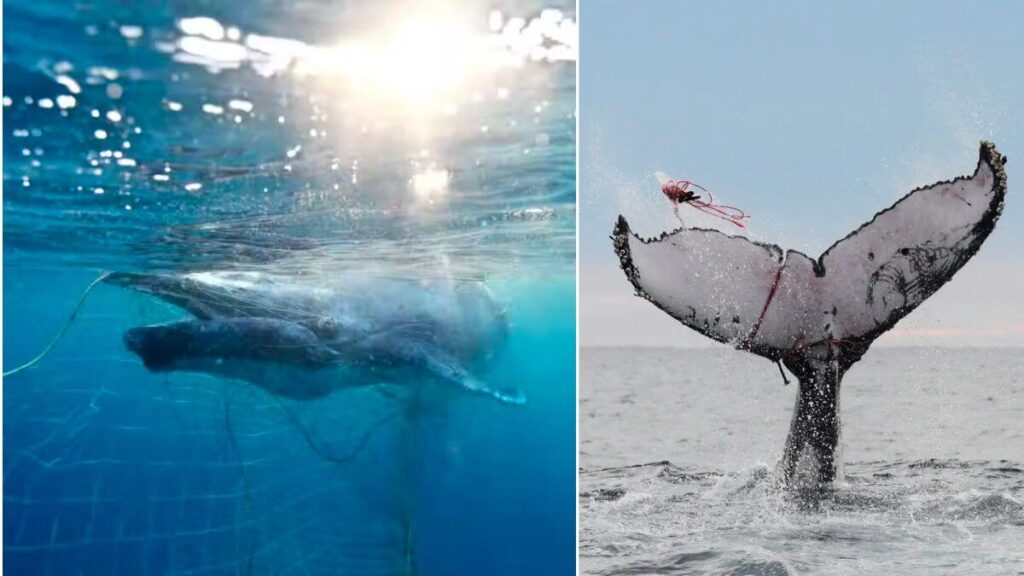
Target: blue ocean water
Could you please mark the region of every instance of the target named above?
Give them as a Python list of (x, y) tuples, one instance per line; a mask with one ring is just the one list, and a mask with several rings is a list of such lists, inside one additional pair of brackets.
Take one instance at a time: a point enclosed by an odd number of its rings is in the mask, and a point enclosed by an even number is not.
[(288, 275), (381, 273), (406, 278), (449, 277), (483, 282), (508, 311), (509, 343), (482, 377), (491, 385), (521, 388), (528, 400), (523, 408), (465, 395), (413, 407), (370, 389), (339, 392), (317, 402), (284, 401), (253, 386), (197, 374), (151, 374), (123, 347), (122, 333), (132, 327), (182, 317), (183, 312), (150, 297), (102, 284), (91, 291), (62, 339), (37, 366), (3, 380), (3, 562), (9, 574), (564, 574), (574, 570), (575, 482), (575, 23), (574, 6), (510, 2), (487, 6), (364, 3), (178, 2), (169, 3), (12, 1), (4, 4), (3, 169), (4, 282), (3, 355), (5, 371), (32, 358), (63, 328), (82, 291), (103, 271), (162, 272), (244, 270)]

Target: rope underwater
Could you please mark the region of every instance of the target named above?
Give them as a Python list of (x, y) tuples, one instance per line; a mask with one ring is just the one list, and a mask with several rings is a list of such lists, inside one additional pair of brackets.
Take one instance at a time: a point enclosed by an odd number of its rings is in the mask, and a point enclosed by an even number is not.
[[(229, 443), (238, 465), (245, 493), (245, 511), (251, 523), (253, 520), (253, 510), (251, 488), (245, 468), (245, 463), (237, 443), (230, 417), (230, 410), (231, 400), (227, 393), (227, 385), (224, 389), (225, 400), (224, 407), (224, 421), (228, 434)], [(249, 541), (246, 574), (248, 576), (252, 574), (253, 568), (256, 533), (251, 531)]]
[(87, 297), (94, 287), (112, 274), (111, 272), (105, 272), (98, 277), (84, 290), (63, 327), (43, 350), (35, 357), (29, 361), (17, 367), (3, 373), (2, 376), (7, 377), (19, 373), (32, 367), (39, 363), (54, 347), (67, 331), (70, 327), (84, 304)]
[[(661, 192), (673, 203), (673, 211), (682, 224), (682, 219), (679, 213), (679, 206), (685, 203), (699, 210), (742, 228), (746, 228), (743, 220), (750, 218), (743, 210), (730, 206), (715, 203), (714, 198), (711, 191), (693, 182), (686, 180), (668, 180), (662, 186)], [(707, 201), (701, 200), (701, 196), (696, 193), (694, 189), (698, 190), (707, 195)]]
[(399, 411), (392, 412), (380, 418), (369, 426), (367, 430), (357, 439), (354, 446), (347, 454), (340, 456), (331, 454), (315, 442), (309, 430), (303, 425), (298, 416), (285, 405), (282, 400), (275, 395), (272, 395), (279, 407), (286, 415), (292, 424), (299, 432), (308, 446), (317, 456), (326, 461), (336, 464), (344, 464), (350, 462), (359, 455), (378, 431), (387, 424), (403, 414)]

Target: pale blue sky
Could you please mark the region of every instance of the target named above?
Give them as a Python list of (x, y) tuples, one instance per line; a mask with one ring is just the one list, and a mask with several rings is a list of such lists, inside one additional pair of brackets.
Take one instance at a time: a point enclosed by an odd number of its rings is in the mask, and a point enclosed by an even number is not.
[(915, 187), (974, 171), (980, 139), (991, 139), (1008, 158), (1009, 192), (1004, 216), (979, 255), (944, 289), (897, 327), (887, 344), (1024, 345), (1024, 191), (1024, 116), (1019, 108), (1024, 101), (1024, 4), (1017, 2), (828, 2), (711, 2), (587, 0), (580, 9), (580, 192), (581, 340), (584, 345), (634, 344), (699, 345), (705, 342), (636, 297), (619, 271), (608, 238), (616, 214), (624, 213), (638, 231), (651, 236), (672, 225), (670, 209), (659, 193), (654, 171), (694, 180), (716, 191), (721, 199), (752, 214), (751, 235), (816, 254)]

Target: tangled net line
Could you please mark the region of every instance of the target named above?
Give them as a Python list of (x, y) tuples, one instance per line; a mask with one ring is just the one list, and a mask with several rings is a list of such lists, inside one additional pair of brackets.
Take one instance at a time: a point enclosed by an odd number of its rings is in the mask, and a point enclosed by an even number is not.
[[(696, 183), (686, 180), (669, 180), (662, 185), (662, 193), (673, 202), (673, 211), (677, 218), (682, 222), (678, 207), (684, 202), (702, 212), (709, 214), (741, 228), (747, 227), (743, 221), (750, 217), (742, 210), (735, 207), (715, 203), (713, 195), (711, 191)], [(707, 201), (701, 199), (701, 195), (697, 194), (695, 189), (707, 195)]]

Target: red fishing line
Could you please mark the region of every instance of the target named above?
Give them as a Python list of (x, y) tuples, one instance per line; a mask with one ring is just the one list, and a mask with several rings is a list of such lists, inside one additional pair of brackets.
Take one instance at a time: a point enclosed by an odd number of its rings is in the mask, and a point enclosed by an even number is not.
[[(681, 218), (678, 212), (678, 205), (685, 203), (701, 211), (731, 223), (741, 228), (745, 228), (743, 221), (749, 217), (743, 210), (730, 206), (715, 203), (712, 193), (700, 185), (687, 180), (669, 180), (663, 184), (662, 191), (674, 204), (674, 208), (677, 218)], [(701, 195), (697, 194), (696, 189), (707, 195), (707, 200), (702, 200)]]

